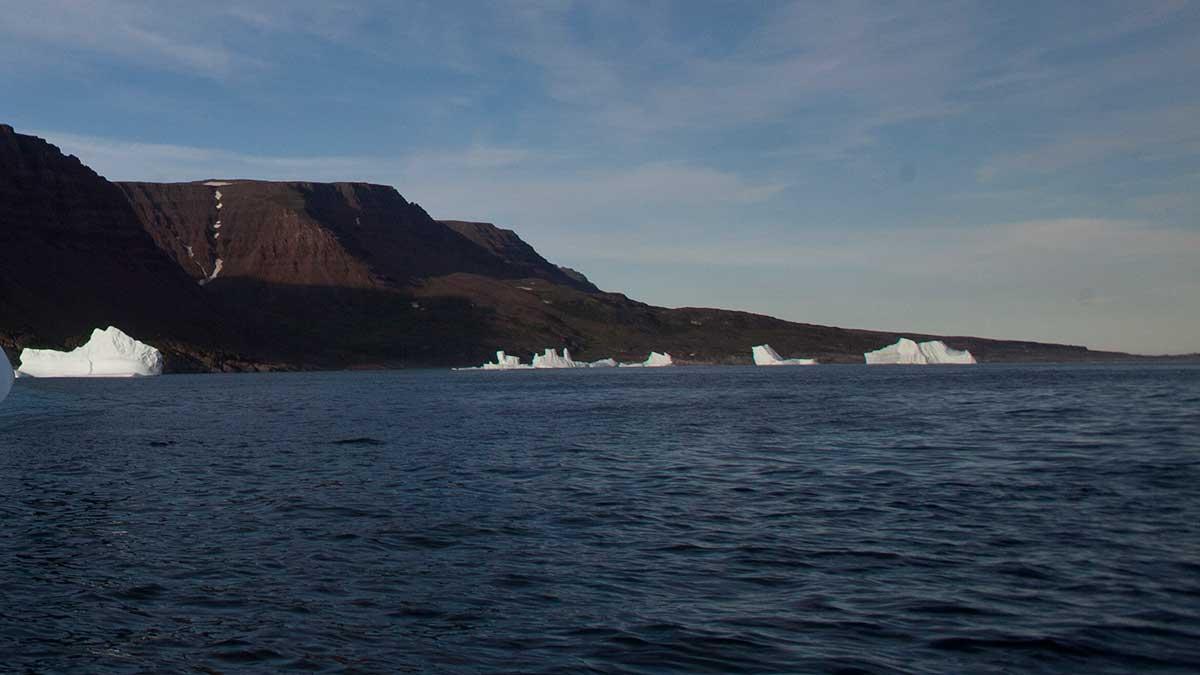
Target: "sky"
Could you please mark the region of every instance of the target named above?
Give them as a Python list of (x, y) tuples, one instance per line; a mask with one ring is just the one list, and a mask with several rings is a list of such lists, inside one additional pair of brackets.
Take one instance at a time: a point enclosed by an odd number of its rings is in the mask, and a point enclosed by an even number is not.
[(545, 0), (531, 2), (266, 0), (262, 1), (0, 0), (0, 121), (49, 140), (112, 180), (184, 181), (211, 178), (358, 180), (389, 184), (437, 218), (485, 220), (515, 230), (550, 260), (583, 271), (598, 285), (654, 304), (742, 309), (805, 322), (849, 327), (1060, 342), (1139, 353), (1200, 353), (1200, 1), (864, 2)]

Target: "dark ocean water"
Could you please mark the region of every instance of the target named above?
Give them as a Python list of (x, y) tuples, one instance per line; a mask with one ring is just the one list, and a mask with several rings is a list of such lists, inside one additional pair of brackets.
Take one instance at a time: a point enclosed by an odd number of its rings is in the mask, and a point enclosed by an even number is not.
[(1200, 367), (944, 367), (691, 368), (585, 372), (425, 372), (178, 376), (132, 381), (19, 381), (0, 412), (0, 671), (59, 673), (224, 672), (574, 672), (1111, 673), (1200, 671)]

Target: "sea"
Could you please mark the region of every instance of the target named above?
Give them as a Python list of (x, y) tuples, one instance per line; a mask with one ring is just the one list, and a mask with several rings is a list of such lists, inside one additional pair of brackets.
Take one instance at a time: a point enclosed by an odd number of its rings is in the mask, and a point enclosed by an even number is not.
[(1200, 673), (1200, 367), (1181, 365), (945, 366), (692, 367), (572, 371), (414, 371), (172, 376), (131, 380), (19, 380), (0, 408), (0, 672), (11, 673), (883, 673)]

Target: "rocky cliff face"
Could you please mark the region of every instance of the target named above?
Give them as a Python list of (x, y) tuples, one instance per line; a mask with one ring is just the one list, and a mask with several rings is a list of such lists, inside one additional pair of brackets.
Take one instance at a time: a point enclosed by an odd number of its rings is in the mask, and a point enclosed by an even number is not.
[[(79, 345), (94, 328), (113, 325), (165, 351), (168, 369), (327, 368), (478, 364), (500, 349), (519, 354), (566, 346), (580, 359), (642, 360), (650, 350), (669, 351), (681, 362), (749, 363), (750, 345), (768, 342), (784, 355), (860, 364), (863, 353), (896, 341), (898, 334), (793, 323), (750, 313), (708, 309), (665, 309), (600, 291), (579, 273), (552, 265), (513, 232), (485, 223), (435, 220), (391, 187), (365, 184), (216, 180), (181, 184), (111, 183), (46, 142), (0, 126), (0, 343), (11, 350), (26, 346), (60, 348)], [(962, 338), (942, 338), (954, 349), (969, 349), (982, 361), (1092, 360), (1117, 357), (1068, 346)], [(933, 336), (909, 334), (912, 339), (937, 339)]]
[(454, 363), (491, 352), (506, 329), (494, 320), (494, 312), (468, 295), (426, 292), (430, 281), (454, 274), (471, 274), (483, 284), (501, 284), (509, 280), (538, 279), (583, 292), (596, 290), (586, 279), (573, 278), (540, 256), (514, 233), (484, 223), (438, 222), (391, 187), (358, 183), (269, 182), (242, 180), (212, 180), (185, 184), (118, 183), (149, 235), (220, 307), (224, 316), (252, 337), (251, 352), (265, 359), (322, 367)]
[(11, 127), (0, 124), (0, 343), (14, 355), (24, 346), (63, 348), (82, 344), (94, 328), (114, 324), (145, 339), (157, 342), (178, 367), (218, 367), (221, 352), (238, 347), (236, 339), (220, 326), (219, 314), (205, 294), (155, 245), (121, 191), (73, 157), (64, 156), (58, 148), (37, 138), (15, 133)]
[(572, 278), (544, 259), (514, 233), (485, 223), (437, 222), (416, 204), (407, 201), (392, 187), (360, 183), (318, 183), (215, 180), (183, 184), (118, 183), (156, 243), (196, 280), (220, 285), (220, 279), (243, 278), (271, 284), (345, 288), (405, 288), (421, 279), (463, 272), (495, 278), (540, 278), (589, 291), (595, 288)]
[(508, 278), (535, 278), (589, 292), (600, 291), (585, 276), (572, 270), (551, 264), (512, 230), (499, 228), (490, 223), (444, 220), (443, 224), (457, 232), (503, 263)]

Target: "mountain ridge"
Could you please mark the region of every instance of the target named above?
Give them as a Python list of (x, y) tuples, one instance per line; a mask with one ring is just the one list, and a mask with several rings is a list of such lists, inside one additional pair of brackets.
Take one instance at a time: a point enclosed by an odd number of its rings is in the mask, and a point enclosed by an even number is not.
[(164, 345), (170, 371), (477, 365), (499, 348), (518, 354), (565, 347), (581, 358), (641, 359), (650, 351), (669, 351), (682, 363), (748, 363), (750, 345), (768, 342), (784, 355), (817, 358), (825, 362), (862, 362), (861, 354), (904, 337), (944, 340), (955, 349), (969, 349), (982, 361), (1070, 361), (1134, 359), (1139, 357), (1046, 343), (852, 329), (793, 322), (737, 310), (657, 307), (597, 288), (580, 273), (553, 265), (512, 231), (484, 222), (435, 219), (392, 187), (368, 183), (213, 179), (178, 183), (110, 182), (43, 140), (0, 126), (0, 331), (0, 344), (14, 352), (22, 346), (68, 348), (97, 326), (117, 325), (139, 339)]

